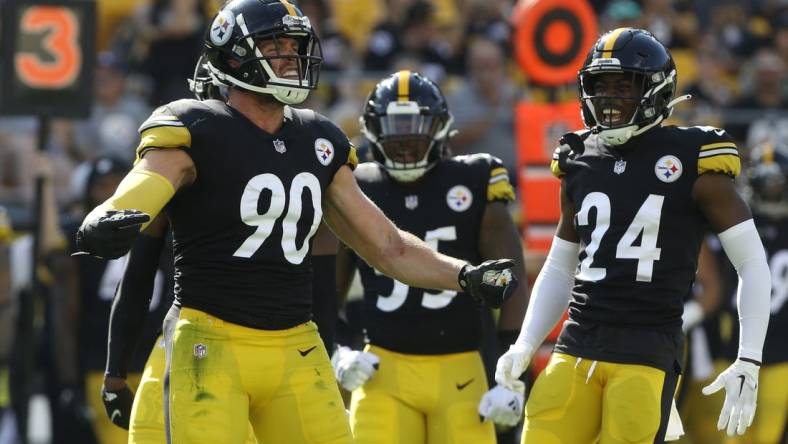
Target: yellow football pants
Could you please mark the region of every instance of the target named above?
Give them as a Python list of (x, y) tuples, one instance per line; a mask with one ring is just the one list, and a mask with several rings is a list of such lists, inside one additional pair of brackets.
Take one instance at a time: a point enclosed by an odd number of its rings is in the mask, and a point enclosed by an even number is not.
[(182, 308), (178, 320), (165, 320), (165, 335), (168, 346), (168, 379), (169, 429), (172, 444), (242, 444), (247, 437), (248, 423), (252, 424), (258, 441), (267, 444), (350, 444), (352, 440), (347, 417), (329, 359), (314, 323), (310, 322), (285, 330), (272, 331), (249, 328), (226, 322), (198, 310)]
[(653, 443), (658, 436), (664, 434), (678, 375), (668, 375), (663, 371), (649, 366), (613, 363), (583, 359), (560, 353), (553, 353), (545, 370), (538, 376), (526, 405), (522, 444), (584, 444)]
[(351, 404), (351, 426), (356, 444), (495, 444), (495, 435), (493, 423), (481, 421), (477, 411), (480, 400), (488, 388), (481, 358), (478, 352), (468, 352), (444, 355), (412, 355), (397, 353), (375, 346), (367, 346), (366, 350), (375, 354), (381, 359), (379, 369), (366, 384), (352, 393)]

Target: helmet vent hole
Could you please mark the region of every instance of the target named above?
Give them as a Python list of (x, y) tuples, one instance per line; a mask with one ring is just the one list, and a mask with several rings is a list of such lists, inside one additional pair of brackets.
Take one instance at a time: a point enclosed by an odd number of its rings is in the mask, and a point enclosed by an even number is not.
[(643, 58), (648, 58), (648, 54), (638, 51), (637, 54), (638, 55)]

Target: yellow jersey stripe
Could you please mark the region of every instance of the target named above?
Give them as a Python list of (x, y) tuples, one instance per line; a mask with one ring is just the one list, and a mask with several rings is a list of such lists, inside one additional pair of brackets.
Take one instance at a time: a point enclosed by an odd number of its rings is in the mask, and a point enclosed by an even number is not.
[(506, 175), (508, 174), (506, 168), (502, 167), (498, 167), (493, 169), (492, 169), (490, 174), (492, 178), (493, 177), (500, 175)]
[(619, 35), (625, 30), (630, 28), (618, 28), (613, 30), (610, 35), (607, 39), (604, 45), (603, 50), (602, 57), (607, 58), (612, 57), (612, 51), (615, 45), (615, 43)]
[(487, 189), (487, 200), (491, 202), (499, 200), (507, 201), (511, 201), (515, 199), (515, 194), (513, 188), (508, 180), (503, 180), (489, 185)]
[(289, 15), (293, 16), (297, 16), (298, 15), (294, 6), (287, 1), (289, 0), (280, 0), (281, 3), (285, 6), (287, 10)]
[(398, 101), (409, 101), (409, 83), (411, 71), (407, 70), (403, 70), (398, 73)]
[(701, 146), (700, 150), (703, 151), (717, 148), (728, 147), (737, 148), (736, 144), (732, 142), (717, 142), (719, 143), (714, 143), (703, 145)]
[(550, 170), (553, 175), (558, 178), (563, 177), (564, 173), (560, 168), (558, 160), (552, 160), (550, 166)]
[(353, 171), (355, 169), (359, 162), (358, 160), (357, 153), (355, 146), (351, 145), (349, 151), (347, 163)]
[(191, 135), (188, 129), (183, 126), (157, 126), (144, 130), (141, 134), (141, 139), (136, 151), (136, 158), (135, 163), (139, 161), (147, 150), (155, 148), (187, 148), (191, 146)]
[(741, 163), (739, 157), (736, 155), (726, 153), (702, 158), (698, 159), (698, 174), (700, 175), (706, 173), (713, 172), (726, 174), (730, 176), (735, 177), (739, 175), (741, 170)]

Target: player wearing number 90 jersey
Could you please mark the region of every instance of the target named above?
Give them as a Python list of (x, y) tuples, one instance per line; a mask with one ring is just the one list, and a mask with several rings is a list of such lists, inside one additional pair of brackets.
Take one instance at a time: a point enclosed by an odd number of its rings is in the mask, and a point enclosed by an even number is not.
[(737, 147), (724, 130), (708, 127), (662, 126), (675, 104), (688, 97), (673, 99), (676, 86), (676, 69), (670, 52), (648, 31), (623, 27), (603, 34), (591, 49), (578, 76), (581, 108), (587, 129), (564, 135), (550, 167), (561, 180), (561, 216), (549, 255), (535, 285), (519, 339), (499, 361), (495, 379), (504, 384), (520, 374), (536, 348), (569, 305), (569, 318), (564, 324), (547, 369), (538, 377), (527, 404), (523, 438), (524, 443), (577, 443), (662, 442), (667, 434), (670, 408), (681, 365), (683, 302), (690, 294), (705, 226), (718, 233), (726, 252), (740, 275), (741, 329), (746, 332), (740, 344), (738, 360), (703, 391), (707, 395), (725, 387), (727, 397), (717, 427), (743, 434), (754, 412), (758, 375), (768, 314), (769, 280), (765, 254), (747, 205), (737, 193), (732, 180), (741, 170)]

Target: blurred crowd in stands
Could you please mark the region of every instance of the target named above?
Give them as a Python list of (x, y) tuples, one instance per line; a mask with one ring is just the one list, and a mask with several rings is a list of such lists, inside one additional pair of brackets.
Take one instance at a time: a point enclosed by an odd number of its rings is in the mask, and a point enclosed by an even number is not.
[[(67, 251), (75, 226), (86, 210), (117, 183), (88, 185), (101, 159), (112, 159), (111, 168), (131, 167), (138, 139), (137, 128), (153, 109), (175, 99), (191, 97), (186, 80), (191, 77), (202, 46), (204, 32), (221, 0), (97, 0), (97, 45), (94, 102), (91, 116), (85, 120), (50, 119), (49, 141), (43, 154), (37, 151), (38, 120), (34, 117), (0, 117), (0, 305), (0, 409), (8, 402), (3, 369), (11, 358), (7, 318), (14, 312), (12, 295), (27, 286), (29, 260), (8, 245), (31, 228), (35, 177), (44, 176), (50, 185), (45, 201), (55, 214), (43, 227), (42, 252)], [(487, 152), (500, 157), (516, 178), (517, 153), (513, 107), (518, 101), (577, 100), (577, 85), (571, 84), (553, 90), (530, 82), (512, 56), (510, 15), (516, 0), (292, 0), (309, 16), (320, 37), (324, 60), (319, 87), (302, 106), (316, 109), (337, 123), (365, 153), (358, 120), (366, 94), (381, 77), (400, 69), (416, 70), (439, 82), (446, 93), (458, 132), (450, 144), (455, 154)], [(693, 99), (678, 106), (670, 123), (724, 127), (738, 140), (744, 162), (749, 150), (764, 142), (788, 141), (788, 0), (590, 0), (599, 21), (599, 32), (622, 26), (647, 28), (671, 49), (678, 67), (679, 93), (692, 93)], [(63, 388), (74, 381), (52, 381), (63, 403)], [(529, 263), (529, 275), (539, 272)], [(58, 280), (57, 275), (48, 277), (50, 283)]]

